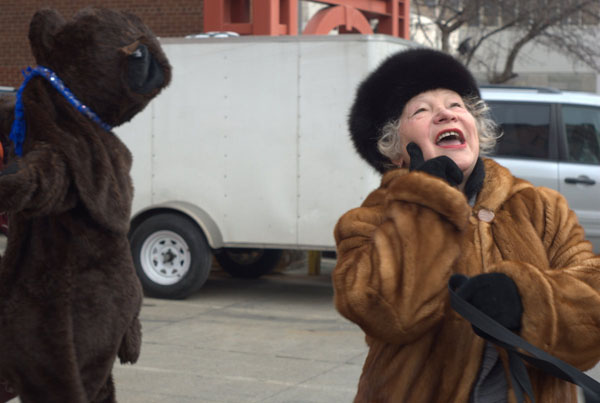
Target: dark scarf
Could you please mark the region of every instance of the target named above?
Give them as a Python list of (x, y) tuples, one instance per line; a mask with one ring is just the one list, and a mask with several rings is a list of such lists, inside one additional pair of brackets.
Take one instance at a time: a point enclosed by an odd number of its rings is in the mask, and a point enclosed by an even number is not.
[(466, 182), (464, 192), (468, 200), (470, 200), (479, 193), (483, 185), (484, 180), (485, 176), (485, 170), (483, 160), (480, 158), (478, 158), (475, 166), (469, 178)]

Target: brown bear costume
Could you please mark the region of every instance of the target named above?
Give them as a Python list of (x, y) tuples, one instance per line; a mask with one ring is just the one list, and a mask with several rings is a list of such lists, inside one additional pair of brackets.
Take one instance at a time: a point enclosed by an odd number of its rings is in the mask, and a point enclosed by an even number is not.
[[(134, 270), (127, 237), (133, 188), (130, 179), (131, 153), (109, 129), (130, 120), (171, 81), (171, 68), (153, 33), (135, 15), (98, 8), (88, 8), (79, 12), (68, 22), (51, 9), (38, 11), (30, 23), (29, 39), (38, 67), (30, 71), (16, 97), (22, 101), (23, 119), (19, 124), (13, 100), (0, 101), (0, 135), (11, 150), (5, 170), (0, 173), (0, 211), (8, 211), (10, 226), (7, 247), (0, 266), (0, 377), (10, 384), (23, 402), (115, 402), (115, 395), (111, 372), (116, 356), (123, 362), (136, 362), (140, 351), (141, 329), (138, 317), (142, 299), (142, 290)], [(14, 133), (25, 126), (23, 142)], [(6, 140), (10, 127), (15, 146)], [(60, 81), (68, 88), (62, 92)]]

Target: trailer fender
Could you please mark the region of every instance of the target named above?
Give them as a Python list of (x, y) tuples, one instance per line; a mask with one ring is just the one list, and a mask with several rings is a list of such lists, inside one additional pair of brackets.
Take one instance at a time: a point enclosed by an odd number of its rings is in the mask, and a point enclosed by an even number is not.
[(149, 206), (135, 213), (132, 217), (129, 234), (132, 234), (135, 229), (142, 221), (155, 214), (168, 211), (172, 211), (178, 212), (192, 219), (200, 228), (206, 237), (208, 243), (212, 249), (218, 249), (223, 247), (223, 241), (221, 233), (217, 225), (207, 212), (200, 207), (191, 203), (183, 201), (170, 201), (150, 206)]

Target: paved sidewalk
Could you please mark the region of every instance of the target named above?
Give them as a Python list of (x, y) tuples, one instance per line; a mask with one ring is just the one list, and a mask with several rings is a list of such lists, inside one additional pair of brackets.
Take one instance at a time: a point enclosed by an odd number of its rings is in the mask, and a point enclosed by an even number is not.
[(144, 337), (141, 360), (134, 366), (116, 365), (114, 373), (119, 401), (128, 403), (189, 402), (351, 402), (367, 349), (360, 329), (339, 316), (332, 305), (332, 292), (329, 273), (333, 264), (324, 261), (322, 275), (308, 277), (305, 264), (290, 268), (283, 274), (273, 274), (254, 281), (233, 279), (219, 272), (214, 273), (200, 292), (184, 301), (145, 299), (142, 314)]
[[(194, 402), (243, 403), (330, 403), (351, 402), (367, 351), (363, 335), (358, 327), (342, 318), (333, 307), (330, 274), (335, 261), (326, 259), (322, 262), (322, 273), (316, 277), (307, 275), (306, 261), (293, 263), (282, 273), (275, 273), (256, 280), (235, 279), (215, 269), (203, 289), (185, 301), (175, 301), (145, 298), (142, 310), (143, 342), (141, 358), (135, 366), (115, 364), (113, 372), (117, 389), (117, 398), (120, 403), (188, 403)], [(588, 373), (596, 379), (600, 379), (600, 365)], [(4, 237), (0, 237), (0, 251), (4, 245)], [(18, 397), (9, 403), (19, 403)]]
[[(145, 298), (141, 312), (143, 342), (140, 360), (134, 365), (115, 364), (113, 374), (117, 390), (117, 400), (121, 403), (176, 403), (207, 402), (324, 403), (352, 401), (367, 349), (362, 332), (358, 327), (342, 318), (333, 307), (330, 273), (334, 265), (334, 260), (323, 260), (321, 275), (308, 276), (306, 261), (295, 262), (282, 273), (274, 273), (255, 280), (235, 279), (218, 270), (214, 271), (205, 285), (198, 293), (182, 301)], [(6, 238), (0, 235), (0, 254), (5, 249)], [(20, 399), (14, 398), (9, 403), (18, 403)]]

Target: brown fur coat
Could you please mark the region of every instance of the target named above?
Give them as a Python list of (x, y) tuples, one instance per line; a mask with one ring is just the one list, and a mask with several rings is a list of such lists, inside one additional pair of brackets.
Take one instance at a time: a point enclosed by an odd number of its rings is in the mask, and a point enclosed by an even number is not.
[[(338, 253), (338, 262), (333, 274), (336, 307), (346, 317), (360, 326), (366, 334), (369, 351), (360, 380), (356, 402), (467, 402), (481, 364), (484, 340), (474, 334), (470, 325), (450, 308), (447, 284), (450, 274), (459, 273), (471, 276), (486, 272), (502, 272), (511, 277), (518, 286), (524, 310), (520, 335), (533, 344), (583, 370), (591, 368), (600, 358), (600, 257), (594, 255), (574, 214), (560, 194), (547, 188), (536, 188), (527, 182), (514, 178), (509, 171), (491, 160), (485, 160), (486, 179), (473, 208), (469, 206), (464, 195), (441, 180), (423, 173), (398, 169), (385, 174), (380, 188), (371, 193), (360, 208), (353, 209), (340, 218), (335, 230)], [(530, 368), (530, 375), (537, 401), (547, 403), (576, 402), (575, 386)], [(489, 223), (477, 217), (482, 209), (495, 214)], [(514, 402), (512, 388), (509, 392), (509, 401)], [(500, 353), (506, 370), (506, 357)]]
[[(115, 402), (115, 395), (111, 373), (116, 356), (123, 362), (135, 362), (140, 352), (141, 329), (138, 317), (142, 299), (142, 289), (133, 267), (127, 236), (133, 188), (130, 177), (131, 155), (123, 143), (110, 131), (106, 131), (78, 111), (42, 77), (33, 77), (22, 92), (27, 128), (22, 157), (12, 157), (6, 170), (0, 174), (0, 210), (9, 212), (9, 233), (7, 247), (0, 266), (0, 378), (6, 379), (19, 395), (22, 402)], [(170, 67), (156, 39), (147, 27), (135, 16), (103, 9), (85, 9), (68, 22), (52, 10), (42, 10), (33, 17), (29, 34), (32, 50), (38, 63), (54, 70), (80, 101), (88, 106), (110, 125), (118, 125), (128, 120), (141, 110), (170, 80)], [(146, 47), (158, 65), (160, 80), (154, 80), (150, 91), (139, 93), (131, 89), (145, 84), (157, 70), (132, 69), (140, 60), (131, 55), (141, 43)], [(6, 122), (0, 122), (3, 142), (8, 135)], [(2, 102), (0, 106), (12, 106), (11, 102)], [(7, 113), (1, 112), (0, 118), (6, 119)]]

